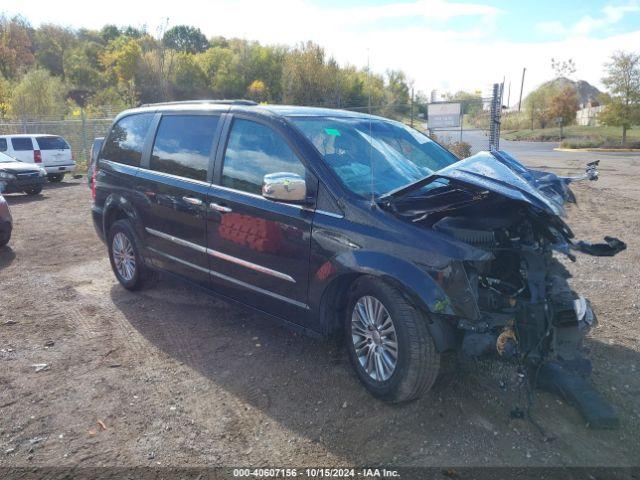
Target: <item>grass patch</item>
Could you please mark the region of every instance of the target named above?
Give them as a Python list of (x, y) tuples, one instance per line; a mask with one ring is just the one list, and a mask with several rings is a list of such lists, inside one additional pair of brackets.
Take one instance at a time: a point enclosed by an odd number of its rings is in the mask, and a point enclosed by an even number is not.
[[(571, 125), (563, 128), (563, 136), (565, 141), (583, 145), (583, 147), (566, 147), (569, 148), (589, 148), (602, 147), (613, 148), (621, 146), (622, 136), (622, 129), (618, 127), (601, 126), (597, 127)], [(507, 140), (522, 141), (559, 141), (560, 131), (559, 127), (541, 129), (508, 131), (502, 134), (502, 138)], [(640, 126), (635, 126), (627, 131), (627, 148), (633, 148), (632, 145), (640, 142)]]

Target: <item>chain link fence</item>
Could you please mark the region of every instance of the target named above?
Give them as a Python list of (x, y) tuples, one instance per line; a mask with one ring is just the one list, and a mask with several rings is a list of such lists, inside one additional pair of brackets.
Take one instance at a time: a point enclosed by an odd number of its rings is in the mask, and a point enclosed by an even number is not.
[[(415, 102), (400, 105), (369, 106), (346, 108), (350, 110), (367, 113), (400, 121), (427, 134), (450, 150), (460, 158), (465, 158), (483, 150), (498, 149), (500, 130), (502, 87), (496, 83), (490, 96), (457, 101), (424, 103)], [(45, 117), (27, 121), (0, 119), (0, 135), (23, 134), (53, 134), (65, 138), (70, 144), (80, 171), (86, 168), (88, 158), (93, 139), (105, 135), (115, 116), (91, 117), (82, 112), (71, 119), (60, 116)], [(430, 105), (459, 104), (458, 118), (453, 122), (455, 126), (450, 127), (436, 126), (435, 117), (429, 119)]]
[(82, 115), (77, 119), (62, 119), (58, 117), (45, 117), (31, 121), (22, 121), (0, 119), (0, 135), (25, 134), (48, 134), (57, 135), (65, 138), (70, 145), (80, 172), (86, 168), (89, 152), (94, 138), (104, 136), (112, 122), (113, 118), (89, 118)]

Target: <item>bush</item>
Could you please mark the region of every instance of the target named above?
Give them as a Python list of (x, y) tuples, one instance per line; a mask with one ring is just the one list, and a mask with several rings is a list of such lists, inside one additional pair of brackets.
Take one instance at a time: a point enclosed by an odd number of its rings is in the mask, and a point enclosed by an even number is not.
[(462, 141), (458, 142), (454, 142), (448, 145), (445, 145), (448, 150), (450, 151), (460, 159), (463, 159), (471, 156), (471, 146), (469, 143)]
[(569, 139), (563, 140), (560, 144), (562, 148), (572, 148), (576, 149), (583, 148), (608, 148), (612, 149), (633, 148), (640, 148), (640, 141), (632, 142), (628, 142), (623, 146), (620, 141), (616, 139), (604, 138), (596, 136), (584, 139)]

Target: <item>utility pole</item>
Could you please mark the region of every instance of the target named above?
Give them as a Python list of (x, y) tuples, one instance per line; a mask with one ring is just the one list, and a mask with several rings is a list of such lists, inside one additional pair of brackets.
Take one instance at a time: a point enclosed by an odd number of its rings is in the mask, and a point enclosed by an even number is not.
[(411, 95), (410, 116), (410, 125), (413, 129), (414, 125), (414, 90), (413, 85), (411, 91)]
[(510, 96), (511, 84), (511, 80), (508, 85), (508, 92), (507, 101), (506, 105), (508, 109), (510, 105)]
[(523, 68), (521, 83), (521, 87), (518, 105), (518, 109), (519, 113), (521, 111), (521, 107), (523, 90), (524, 81), (526, 69), (526, 68), (527, 67)]

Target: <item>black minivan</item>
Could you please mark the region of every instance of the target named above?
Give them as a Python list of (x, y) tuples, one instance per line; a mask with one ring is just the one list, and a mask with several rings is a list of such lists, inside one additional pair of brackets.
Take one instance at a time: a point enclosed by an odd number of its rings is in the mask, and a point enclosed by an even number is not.
[(325, 337), (339, 332), (360, 380), (376, 397), (395, 402), (413, 399), (431, 387), (439, 374), (443, 352), (460, 350), (471, 356), (494, 354), (504, 358), (532, 362), (553, 358), (559, 361), (580, 358), (581, 337), (596, 320), (588, 302), (568, 288), (567, 273), (552, 256), (552, 251), (580, 250), (586, 243), (573, 241), (571, 231), (561, 219), (564, 201), (572, 199), (568, 179), (527, 169), (504, 152), (483, 152), (462, 161), (423, 134), (396, 121), (348, 111), (305, 107), (257, 105), (247, 101), (194, 101), (149, 105), (126, 111), (117, 116), (102, 146), (92, 178), (93, 216), (97, 232), (106, 243), (112, 267), (119, 282), (130, 291), (140, 288), (155, 270), (167, 272), (312, 334)]

